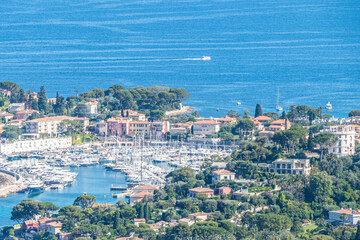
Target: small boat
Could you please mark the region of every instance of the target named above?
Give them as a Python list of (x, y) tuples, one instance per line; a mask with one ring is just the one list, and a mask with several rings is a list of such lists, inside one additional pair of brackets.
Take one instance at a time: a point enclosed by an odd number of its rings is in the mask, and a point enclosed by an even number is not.
[(201, 60), (207, 61), (211, 60), (211, 57), (209, 56), (202, 56)]
[(216, 111), (219, 111), (219, 108), (217, 108)]
[(326, 105), (326, 109), (328, 110), (332, 110), (332, 108), (333, 108), (331, 103), (329, 101)]
[(280, 105), (279, 103), (280, 99), (279, 88), (278, 89), (277, 99), (276, 106), (276, 110), (279, 112), (283, 111), (283, 109)]
[(30, 196), (39, 194), (43, 192), (44, 192), (44, 188), (43, 184), (39, 183), (32, 183), (28, 185), (28, 192), (29, 190), (28, 195)]
[(237, 102), (237, 105), (241, 105), (242, 103), (241, 102)]

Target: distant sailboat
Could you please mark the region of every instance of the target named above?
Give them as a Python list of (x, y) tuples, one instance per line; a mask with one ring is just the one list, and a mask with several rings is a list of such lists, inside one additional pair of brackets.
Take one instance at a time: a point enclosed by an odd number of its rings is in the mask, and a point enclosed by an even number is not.
[(326, 109), (328, 110), (332, 110), (332, 108), (333, 108), (331, 103), (329, 101), (326, 105)]
[(202, 56), (201, 60), (207, 61), (211, 60), (211, 57), (209, 56)]
[(237, 102), (237, 105), (241, 105), (242, 103), (241, 102)]
[(279, 112), (283, 111), (283, 109), (279, 104), (280, 97), (279, 92), (279, 87), (278, 90), (277, 99), (276, 106), (276, 110)]

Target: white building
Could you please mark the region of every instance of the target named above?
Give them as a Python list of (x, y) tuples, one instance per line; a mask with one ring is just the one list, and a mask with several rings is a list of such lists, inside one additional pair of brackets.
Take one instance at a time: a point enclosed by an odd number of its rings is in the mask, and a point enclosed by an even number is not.
[(350, 125), (337, 125), (333, 126), (326, 126), (323, 131), (323, 132), (332, 133), (336, 138), (337, 136), (338, 140), (336, 144), (330, 148), (329, 149), (329, 153), (331, 153), (335, 154), (339, 156), (343, 156), (354, 155), (355, 153), (355, 142), (356, 132), (352, 129)]
[(97, 109), (98, 111), (97, 106), (97, 102), (88, 102), (84, 104), (86, 105), (88, 110), (90, 114), (94, 115), (97, 114)]
[(279, 159), (275, 161), (268, 167), (268, 171), (274, 173), (284, 174), (305, 175), (309, 175), (311, 171), (310, 160), (308, 159)]
[(29, 152), (41, 151), (59, 149), (68, 148), (72, 146), (72, 137), (63, 137), (61, 138), (48, 138), (42, 139), (26, 140), (16, 141), (12, 142), (0, 143), (0, 153), (3, 154), (7, 155), (11, 154)]
[(235, 173), (224, 169), (218, 169), (220, 170), (213, 171), (212, 182), (213, 184), (217, 182), (217, 181), (228, 180), (234, 180), (235, 178)]
[(208, 120), (203, 120), (201, 121), (195, 122), (193, 125), (193, 134), (196, 135), (201, 135), (203, 136), (207, 134), (215, 134), (219, 132), (220, 130), (220, 123), (216, 122), (218, 121)]
[[(328, 221), (331, 222), (338, 222), (342, 224), (344, 221), (345, 223), (346, 224), (351, 224), (356, 225), (360, 219), (360, 211), (358, 210), (356, 211), (351, 209), (351, 208), (349, 209), (344, 209), (332, 211), (329, 212), (329, 217)], [(346, 217), (342, 217), (342, 215), (344, 216)]]
[(8, 111), (11, 112), (16, 112), (25, 110), (25, 103), (13, 103), (8, 106)]
[(39, 134), (56, 135), (65, 131), (61, 123), (64, 120), (69, 119), (69, 120), (74, 118), (67, 116), (58, 116), (54, 117), (51, 117), (35, 119), (26, 122), (25, 131), (26, 133), (35, 134)]

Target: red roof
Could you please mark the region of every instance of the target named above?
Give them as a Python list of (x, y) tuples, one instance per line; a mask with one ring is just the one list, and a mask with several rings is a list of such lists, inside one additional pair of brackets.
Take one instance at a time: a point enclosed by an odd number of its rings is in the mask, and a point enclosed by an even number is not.
[(251, 119), (254, 121), (267, 121), (271, 120), (271, 118), (266, 116), (258, 116), (258, 117)]
[(130, 196), (130, 197), (134, 197), (138, 198), (143, 197), (147, 195), (154, 195), (151, 193), (146, 191), (142, 191), (142, 192), (137, 193)]
[(213, 171), (213, 173), (220, 174), (234, 174), (235, 176), (235, 173), (227, 170), (225, 169), (218, 169), (220, 170)]
[(356, 211), (351, 209), (339, 209), (341, 210), (330, 211), (332, 212), (341, 213), (339, 214), (343, 213), (351, 215), (355, 214), (353, 215), (359, 215), (360, 213), (360, 211)]
[(209, 193), (209, 192), (213, 193), (215, 191), (209, 188), (196, 187), (198, 188), (194, 188), (189, 190), (190, 192), (203, 193)]

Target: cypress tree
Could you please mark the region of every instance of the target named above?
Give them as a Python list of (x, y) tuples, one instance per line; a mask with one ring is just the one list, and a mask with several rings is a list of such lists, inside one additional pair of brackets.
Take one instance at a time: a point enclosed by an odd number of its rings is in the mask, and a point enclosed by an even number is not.
[(262, 116), (263, 114), (262, 109), (260, 105), (261, 104), (257, 104), (255, 110), (255, 117)]
[(45, 113), (47, 112), (47, 103), (46, 92), (44, 86), (41, 86), (39, 94), (38, 105), (39, 111), (41, 111)]

